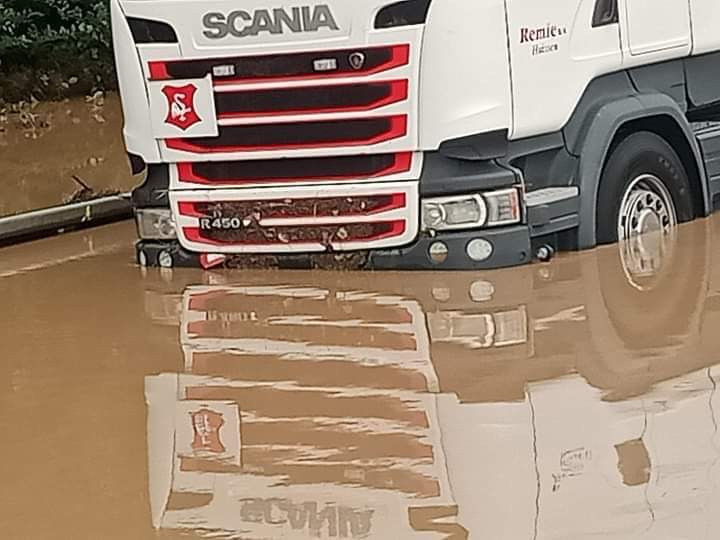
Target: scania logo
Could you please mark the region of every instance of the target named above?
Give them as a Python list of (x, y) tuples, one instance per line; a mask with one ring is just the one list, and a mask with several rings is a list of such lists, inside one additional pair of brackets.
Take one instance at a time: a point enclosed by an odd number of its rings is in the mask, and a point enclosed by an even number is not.
[(259, 9), (252, 12), (241, 10), (233, 11), (226, 15), (218, 12), (210, 12), (203, 16), (204, 36), (210, 39), (221, 39), (231, 35), (239, 38), (258, 35), (264, 32), (275, 35), (287, 32), (297, 33), (308, 32), (316, 32), (324, 28), (334, 31), (338, 31), (339, 27), (329, 6), (325, 4), (313, 6), (304, 6), (289, 8)]
[(349, 62), (352, 68), (356, 70), (359, 70), (363, 68), (365, 64), (366, 58), (365, 54), (361, 52), (355, 52), (349, 55)]

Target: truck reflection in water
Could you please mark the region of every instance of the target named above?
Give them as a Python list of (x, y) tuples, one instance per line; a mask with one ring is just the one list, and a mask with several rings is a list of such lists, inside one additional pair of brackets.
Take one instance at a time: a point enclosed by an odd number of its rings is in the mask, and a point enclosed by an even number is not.
[(160, 324), (179, 324), (186, 370), (146, 378), (151, 504), (155, 527), (224, 538), (486, 538), (514, 540), (540, 538), (710, 538), (720, 525), (718, 406), (720, 296), (720, 250), (710, 248), (720, 232), (709, 222), (682, 229), (676, 239), (641, 238), (634, 243), (561, 258), (551, 264), (483, 274), (391, 274), (319, 273), (213, 274), (209, 285), (187, 284), (181, 294), (172, 294), (183, 273), (164, 285), (148, 275), (146, 310)]

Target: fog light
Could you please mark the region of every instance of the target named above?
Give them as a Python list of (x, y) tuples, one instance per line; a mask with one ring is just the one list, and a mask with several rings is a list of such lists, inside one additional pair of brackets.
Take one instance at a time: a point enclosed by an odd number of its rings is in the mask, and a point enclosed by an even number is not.
[(136, 220), (138, 235), (141, 239), (160, 240), (167, 240), (177, 238), (173, 219), (169, 209), (154, 209), (136, 209)]
[(487, 213), (485, 201), (478, 195), (457, 196), (429, 199), (422, 201), (422, 220), (423, 230), (449, 230), (480, 227), (485, 224)]
[(521, 219), (520, 203), (519, 194), (517, 189), (512, 188), (483, 194), (487, 205), (487, 226), (493, 226), (506, 225), (519, 223)]
[(441, 264), (447, 260), (449, 253), (448, 247), (445, 243), (437, 241), (430, 245), (429, 251), (429, 255), (432, 261), (437, 264)]
[(158, 258), (158, 263), (161, 268), (172, 268), (174, 263), (173, 262), (173, 258), (170, 252), (164, 250), (159, 253)]
[(470, 241), (467, 245), (466, 250), (468, 257), (475, 261), (480, 262), (487, 260), (493, 255), (493, 246), (487, 239), (478, 238)]

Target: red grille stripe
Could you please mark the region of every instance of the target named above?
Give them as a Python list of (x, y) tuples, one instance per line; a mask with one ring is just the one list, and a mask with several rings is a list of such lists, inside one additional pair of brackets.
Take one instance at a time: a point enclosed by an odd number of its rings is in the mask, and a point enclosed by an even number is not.
[(183, 182), (207, 185), (229, 185), (249, 183), (284, 183), (299, 182), (311, 180), (355, 180), (376, 178), (409, 172), (412, 165), (412, 152), (394, 154), (394, 163), (369, 175), (345, 174), (327, 174), (308, 176), (299, 176), (291, 178), (247, 177), (240, 177), (233, 179), (226, 179), (218, 180), (201, 176), (196, 173), (193, 162), (177, 163), (179, 180)]
[[(167, 139), (166, 144), (169, 149), (201, 154), (214, 153), (229, 153), (243, 151), (270, 151), (280, 149), (299, 149), (357, 146), (369, 146), (406, 136), (408, 129), (408, 119), (406, 115), (397, 115), (390, 117), (386, 117), (389, 122), (389, 129), (374, 136), (364, 139), (352, 139), (296, 143), (283, 144), (283, 143), (259, 145), (246, 144), (242, 145), (216, 146), (202, 146), (196, 143), (191, 139)], [(282, 128), (288, 124), (277, 124), (278, 133), (282, 135)], [(353, 120), (343, 120), (335, 122), (341, 124), (350, 122)], [(303, 122), (310, 127), (314, 122)]]
[[(270, 243), (264, 242), (239, 242), (231, 240), (223, 241), (208, 238), (204, 237), (202, 231), (197, 227), (184, 227), (183, 232), (186, 238), (193, 243), (216, 246), (226, 246), (230, 245), (247, 246), (271, 246), (293, 244), (305, 244), (314, 245), (319, 242), (301, 240), (297, 241), (284, 242), (278, 241)], [(338, 243), (369, 242), (377, 241), (403, 235), (406, 230), (406, 220), (393, 220), (395, 221), (377, 222), (372, 223), (379, 231), (369, 236), (360, 238), (356, 237), (350, 237)], [(336, 227), (350, 227), (354, 224), (337, 224)], [(305, 228), (312, 228), (312, 226), (308, 226)]]
[(205, 214), (197, 210), (195, 206), (199, 203), (191, 202), (187, 202), (183, 201), (178, 203), (178, 210), (181, 215), (190, 217), (199, 218), (207, 217)]
[(150, 62), (149, 64), (150, 80), (169, 80), (172, 78), (168, 72), (167, 67), (167, 63), (163, 62)]
[[(329, 211), (322, 211), (311, 214), (296, 212), (281, 211), (271, 208), (264, 208), (263, 205), (273, 204), (273, 200), (248, 201), (248, 204), (254, 204), (260, 209), (263, 219), (279, 219), (286, 218), (290, 219), (303, 218), (342, 217), (371, 216), (403, 208), (407, 205), (406, 193), (396, 193), (389, 195), (363, 195), (358, 199), (370, 199), (374, 198), (378, 201), (383, 201), (380, 205), (365, 211), (358, 209), (341, 213), (336, 215)], [(181, 215), (195, 218), (212, 217), (208, 212), (204, 212), (201, 207), (205, 205), (216, 205), (231, 204), (236, 201), (191, 202), (182, 201), (178, 203), (178, 210)], [(330, 202), (338, 198), (334, 197), (326, 199), (313, 199), (322, 202)]]

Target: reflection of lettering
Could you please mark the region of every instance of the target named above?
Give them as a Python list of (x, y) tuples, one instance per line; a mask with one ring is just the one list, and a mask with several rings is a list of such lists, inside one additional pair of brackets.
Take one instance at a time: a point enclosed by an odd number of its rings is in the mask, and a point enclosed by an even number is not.
[(469, 537), (469, 532), (461, 525), (457, 523), (448, 523), (448, 518), (457, 518), (459, 511), (457, 506), (439, 506), (437, 507), (418, 507), (409, 509), (409, 519), (412, 529), (417, 532), (437, 532), (445, 534), (445, 540), (467, 540)]
[(557, 492), (563, 479), (581, 476), (584, 473), (587, 462), (592, 461), (592, 451), (585, 448), (579, 448), (562, 452), (560, 458), (560, 462), (559, 473), (553, 473), (553, 492)]
[(244, 522), (253, 523), (262, 523), (270, 525), (287, 525), (295, 531), (307, 530), (314, 536), (319, 537), (325, 530), (328, 537), (353, 538), (363, 538), (369, 535), (371, 528), (372, 510), (358, 510), (343, 506), (337, 506), (333, 504), (327, 504), (320, 510), (317, 502), (294, 503), (288, 500), (280, 499), (247, 499), (242, 501), (240, 516)]
[(219, 321), (224, 323), (237, 322), (258, 322), (258, 316), (256, 312), (224, 312), (213, 310), (207, 311), (207, 321)]
[(220, 439), (220, 429), (224, 423), (224, 419), (222, 414), (208, 409), (203, 409), (191, 414), (192, 422), (194, 433), (194, 439), (192, 443), (193, 450), (199, 451), (207, 451), (215, 453), (222, 453), (226, 450)]

